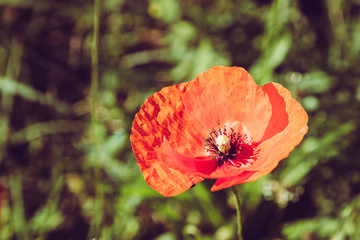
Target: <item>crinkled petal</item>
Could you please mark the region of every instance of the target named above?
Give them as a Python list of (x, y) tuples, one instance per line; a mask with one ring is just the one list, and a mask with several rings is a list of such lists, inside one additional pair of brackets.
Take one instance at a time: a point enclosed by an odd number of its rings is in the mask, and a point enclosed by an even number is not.
[(143, 105), (141, 109), (136, 115), (133, 123), (132, 132), (130, 137), (133, 150), (139, 166), (147, 183), (158, 192), (165, 196), (172, 196), (177, 195), (187, 190), (194, 184), (204, 179), (201, 177), (179, 171), (168, 167), (166, 163), (162, 162), (159, 158), (159, 153), (160, 147), (164, 139), (167, 139), (174, 148), (180, 153), (189, 156), (196, 156), (204, 154), (204, 149), (201, 137), (202, 133), (197, 130), (195, 125), (184, 110), (184, 106), (182, 102), (182, 96), (192, 84), (191, 82), (165, 88), (149, 97)]
[[(308, 124), (308, 116), (303, 108), (296, 100), (291, 97), (291, 92), (279, 84), (271, 83), (263, 86), (263, 89), (271, 95), (276, 95), (276, 91), (281, 96), (286, 104), (286, 111), (288, 115), (288, 123), (282, 131), (278, 132), (279, 129), (283, 128), (285, 120), (279, 119), (278, 127), (272, 128), (275, 129), (272, 134), (268, 136), (272, 136), (258, 145), (260, 150), (258, 158), (253, 165), (248, 168), (249, 171), (260, 171), (264, 175), (270, 172), (278, 165), (279, 161), (287, 157), (290, 153), (302, 140), (308, 129), (307, 122)], [(282, 111), (282, 104), (273, 106), (275, 111), (277, 106), (280, 108), (279, 112)], [(282, 113), (281, 112), (279, 118), (281, 118)]]
[(241, 122), (250, 133), (253, 140), (258, 141), (262, 138), (267, 127), (272, 113), (271, 105), (268, 96), (261, 87), (256, 84), (248, 72), (242, 68), (236, 67), (230, 67), (219, 66), (210, 68), (208, 71), (198, 75), (194, 82), (192, 87), (188, 90), (184, 96), (184, 102), (186, 109), (194, 120), (205, 132), (210, 133), (211, 129), (217, 127), (218, 123), (223, 124), (230, 122)]

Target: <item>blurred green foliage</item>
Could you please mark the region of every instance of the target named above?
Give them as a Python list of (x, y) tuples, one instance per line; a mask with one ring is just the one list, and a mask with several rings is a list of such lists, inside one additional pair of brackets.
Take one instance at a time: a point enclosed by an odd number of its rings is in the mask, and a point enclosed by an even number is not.
[(93, 2), (86, 0), (71, 1), (41, 0), (0, 0), (0, 183), (8, 190), (2, 202), (0, 222), (0, 239), (155, 239), (160, 240), (183, 239), (234, 239), (236, 220), (235, 202), (230, 191), (209, 192), (213, 180), (208, 180), (174, 198), (164, 198), (147, 185), (137, 166), (129, 141), (132, 119), (146, 98), (163, 87), (193, 79), (199, 73), (215, 65), (242, 66), (249, 70), (259, 85), (272, 81), (282, 83), (309, 113), (309, 131), (304, 140), (273, 173), (254, 182), (241, 185), (244, 239), (360, 239), (360, 87), (360, 3), (356, 0), (301, 1), (279, 0), (226, 0), (220, 1), (198, 0), (109, 0), (101, 2), (100, 63), (96, 135), (98, 147), (96, 152), (89, 137), (90, 109), (91, 48), (93, 23)]

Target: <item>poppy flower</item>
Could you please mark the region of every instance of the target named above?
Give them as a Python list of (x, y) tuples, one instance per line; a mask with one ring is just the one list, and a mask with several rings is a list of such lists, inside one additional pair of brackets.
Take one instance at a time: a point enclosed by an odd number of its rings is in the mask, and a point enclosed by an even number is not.
[(247, 71), (238, 67), (216, 66), (197, 76), (195, 80), (164, 88), (147, 99), (135, 117), (130, 138), (133, 150), (140, 169), (147, 183), (154, 189), (164, 196), (175, 196), (185, 191), (195, 184), (207, 178), (217, 179), (211, 190), (215, 191), (235, 185), (253, 181), (271, 172), (302, 140), (308, 129), (308, 116), (299, 103), (291, 97), (291, 93), (279, 84), (271, 83), (261, 86), (257, 85)]

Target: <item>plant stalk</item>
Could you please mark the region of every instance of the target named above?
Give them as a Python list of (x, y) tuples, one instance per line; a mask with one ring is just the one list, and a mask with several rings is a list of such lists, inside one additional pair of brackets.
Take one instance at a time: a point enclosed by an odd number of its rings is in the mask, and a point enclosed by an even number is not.
[(243, 240), (242, 235), (242, 229), (241, 212), (241, 206), (240, 195), (238, 191), (237, 187), (236, 185), (232, 187), (232, 189), (234, 193), (236, 201), (235, 200), (237, 215), (237, 236), (238, 240)]
[(93, 33), (91, 53), (91, 76), (90, 99), (90, 117), (91, 115), (90, 124), (90, 139), (93, 149), (91, 156), (94, 170), (94, 181), (95, 189), (94, 210), (90, 229), (89, 234), (90, 239), (94, 238), (98, 239), (101, 235), (101, 227), (103, 216), (102, 210), (103, 206), (103, 193), (101, 181), (101, 164), (99, 158), (99, 142), (97, 138), (98, 115), (97, 111), (98, 107), (98, 96), (99, 68), (99, 49), (100, 27), (100, 0), (94, 0), (93, 5), (94, 8), (93, 13)]

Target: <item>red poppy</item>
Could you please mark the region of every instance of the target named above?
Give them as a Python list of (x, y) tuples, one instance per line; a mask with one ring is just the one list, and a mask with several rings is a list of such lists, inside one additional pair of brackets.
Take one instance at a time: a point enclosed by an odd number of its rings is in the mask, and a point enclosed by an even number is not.
[(242, 68), (217, 66), (197, 76), (195, 80), (165, 88), (149, 97), (136, 115), (133, 124), (131, 137), (132, 147), (139, 166), (147, 183), (154, 189), (165, 196), (175, 196), (185, 191), (195, 184), (206, 178), (218, 179), (210, 190), (215, 191), (238, 184), (254, 181), (260, 177), (269, 173), (278, 165), (279, 161), (287, 157), (294, 147), (300, 143), (307, 131), (308, 116), (299, 103), (291, 97), (291, 93), (279, 84), (275, 83), (270, 83), (261, 87), (256, 84), (250, 74)]

